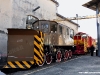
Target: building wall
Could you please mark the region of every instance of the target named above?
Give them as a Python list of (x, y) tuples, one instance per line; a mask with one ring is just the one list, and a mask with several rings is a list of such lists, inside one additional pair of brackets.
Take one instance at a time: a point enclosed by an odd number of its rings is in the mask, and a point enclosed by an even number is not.
[(12, 23), (11, 19), (12, 15), (12, 0), (0, 0), (0, 30), (5, 31), (6, 31), (6, 28), (10, 27)]
[[(27, 15), (31, 15), (35, 16), (40, 19), (51, 20), (56, 18), (56, 14), (57, 10), (56, 10), (57, 8), (55, 3), (50, 0), (0, 0), (0, 17), (3, 17), (1, 18), (0, 19), (0, 30), (3, 29), (1, 30), (6, 30), (6, 28), (26, 28), (26, 19)], [(32, 10), (36, 8), (36, 7), (40, 6), (40, 8), (34, 12)]]

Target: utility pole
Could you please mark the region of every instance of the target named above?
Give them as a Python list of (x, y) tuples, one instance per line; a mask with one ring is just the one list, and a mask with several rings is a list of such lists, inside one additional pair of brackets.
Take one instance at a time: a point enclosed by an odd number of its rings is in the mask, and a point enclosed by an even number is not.
[(98, 56), (100, 56), (100, 26), (98, 14), (99, 14), (98, 3), (96, 6), (96, 13), (97, 17), (96, 15), (97, 19), (96, 17), (97, 27), (97, 34), (98, 46), (97, 44), (98, 50)]
[(77, 23), (78, 25), (78, 14), (76, 14)]

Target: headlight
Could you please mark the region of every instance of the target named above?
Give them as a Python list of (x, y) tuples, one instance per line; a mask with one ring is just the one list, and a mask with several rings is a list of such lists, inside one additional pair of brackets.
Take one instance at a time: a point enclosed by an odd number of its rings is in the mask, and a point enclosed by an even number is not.
[(54, 52), (56, 52), (57, 51), (55, 47)]

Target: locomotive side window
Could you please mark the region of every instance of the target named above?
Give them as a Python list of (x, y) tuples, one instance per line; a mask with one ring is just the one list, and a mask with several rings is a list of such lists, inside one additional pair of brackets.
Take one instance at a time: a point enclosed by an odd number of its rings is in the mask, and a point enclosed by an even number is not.
[(59, 25), (59, 33), (62, 34), (62, 26)]
[[(33, 28), (32, 24), (38, 20), (39, 19), (31, 15), (28, 15), (26, 19), (26, 29), (33, 29)], [(35, 26), (35, 29), (39, 27), (37, 26)]]
[(56, 24), (52, 24), (50, 28), (51, 32), (57, 32), (57, 25)]
[(66, 31), (68, 36), (69, 34), (69, 28), (67, 26), (67, 30)]
[(74, 36), (74, 30), (72, 29), (70, 29), (70, 37), (73, 38)]

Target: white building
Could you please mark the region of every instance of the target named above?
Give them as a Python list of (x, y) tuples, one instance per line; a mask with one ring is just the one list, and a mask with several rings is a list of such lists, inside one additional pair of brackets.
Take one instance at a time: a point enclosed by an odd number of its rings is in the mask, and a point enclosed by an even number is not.
[[(56, 18), (57, 7), (58, 3), (56, 1), (50, 0), (0, 0), (0, 18), (1, 16), (0, 21), (0, 30), (6, 30), (6, 28), (26, 28), (26, 19), (27, 15), (32, 15), (40, 19), (42, 19), (51, 20)], [(40, 7), (38, 10), (34, 11), (33, 10), (38, 7), (39, 5)]]
[[(58, 19), (58, 15), (56, 14), (57, 12), (57, 6), (59, 5), (57, 1), (53, 0), (0, 0), (0, 30), (5, 31), (7, 31), (7, 28), (24, 28), (24, 29), (26, 28), (26, 24), (27, 16), (30, 15), (34, 16), (41, 20), (51, 20)], [(72, 28), (73, 30), (74, 28), (75, 33), (79, 32), (77, 31), (78, 27), (76, 24), (70, 21), (67, 21), (62, 23), (66, 23), (67, 26)], [(39, 7), (40, 5), (40, 8), (35, 11), (32, 11), (36, 8)]]

